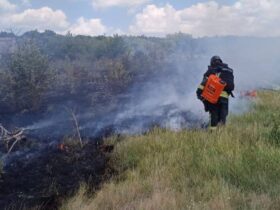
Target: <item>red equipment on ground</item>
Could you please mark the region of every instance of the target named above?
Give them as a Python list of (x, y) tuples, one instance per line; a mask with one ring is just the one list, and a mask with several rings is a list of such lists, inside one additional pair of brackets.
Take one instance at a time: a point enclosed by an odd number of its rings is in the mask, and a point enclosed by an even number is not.
[(218, 101), (220, 96), (224, 89), (226, 85), (227, 84), (223, 81), (216, 75), (210, 75), (204, 88), (202, 93), (202, 97), (209, 102), (213, 104), (216, 104)]

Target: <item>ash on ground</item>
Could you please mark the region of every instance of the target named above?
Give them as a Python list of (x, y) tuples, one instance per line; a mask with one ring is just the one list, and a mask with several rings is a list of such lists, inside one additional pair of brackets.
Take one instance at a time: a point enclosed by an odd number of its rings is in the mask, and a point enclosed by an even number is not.
[[(97, 145), (95, 141), (88, 141), (82, 148), (77, 142), (70, 141), (59, 144), (58, 143), (44, 147), (39, 147), (35, 143), (36, 153), (29, 151), (21, 152), (19, 147), (9, 156), (5, 158), (5, 161), (2, 174), (0, 174), (0, 203), (1, 209), (28, 209), (35, 206), (41, 209), (57, 209), (61, 201), (69, 196), (73, 196), (82, 183), (86, 183), (90, 190), (94, 192), (105, 178), (109, 176), (110, 172), (108, 172), (107, 163), (109, 159), (107, 152), (112, 150), (112, 147), (107, 148), (103, 146)], [(27, 141), (28, 145), (31, 142)]]

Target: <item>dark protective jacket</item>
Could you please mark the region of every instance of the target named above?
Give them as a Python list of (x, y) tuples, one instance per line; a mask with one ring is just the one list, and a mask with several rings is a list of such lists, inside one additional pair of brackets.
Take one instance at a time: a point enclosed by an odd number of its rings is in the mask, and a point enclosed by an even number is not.
[(221, 63), (220, 65), (213, 67), (214, 66), (209, 66), (208, 69), (204, 75), (203, 79), (201, 83), (196, 92), (198, 98), (204, 102), (205, 107), (205, 111), (209, 111), (209, 108), (207, 107), (211, 106), (208, 102), (204, 101), (201, 95), (205, 86), (209, 76), (212, 74), (214, 74), (219, 75), (219, 76), (226, 84), (226, 86), (220, 97), (219, 101), (222, 101), (227, 102), (230, 95), (234, 96), (233, 95), (232, 92), (234, 89), (234, 79), (233, 70), (230, 68), (229, 68), (227, 64)]

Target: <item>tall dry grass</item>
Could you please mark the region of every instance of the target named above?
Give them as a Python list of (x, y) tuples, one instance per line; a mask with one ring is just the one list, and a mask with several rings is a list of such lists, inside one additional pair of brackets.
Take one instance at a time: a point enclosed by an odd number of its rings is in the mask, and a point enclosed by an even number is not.
[(73, 198), (64, 203), (61, 209), (104, 210), (139, 210), (204, 209), (280, 209), (280, 116), (280, 92), (259, 92), (259, 99), (254, 103), (251, 111), (242, 116), (231, 116), (228, 125), (214, 132), (210, 132), (206, 130), (198, 130), (175, 132), (162, 129), (155, 129), (146, 135), (130, 137), (125, 137), (121, 142), (117, 142), (111, 163), (118, 172), (117, 176), (104, 185), (93, 198), (87, 198), (82, 190)]

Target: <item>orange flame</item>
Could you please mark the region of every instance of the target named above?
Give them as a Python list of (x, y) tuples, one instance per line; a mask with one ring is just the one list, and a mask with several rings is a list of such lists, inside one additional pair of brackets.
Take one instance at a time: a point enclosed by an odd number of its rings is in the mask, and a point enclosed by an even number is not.
[(240, 96), (241, 94), (241, 97), (256, 98), (257, 96), (257, 91), (255, 90), (249, 90), (251, 91), (247, 91), (241, 92)]
[(65, 149), (65, 145), (63, 144), (59, 144), (58, 147), (61, 151), (64, 151)]

